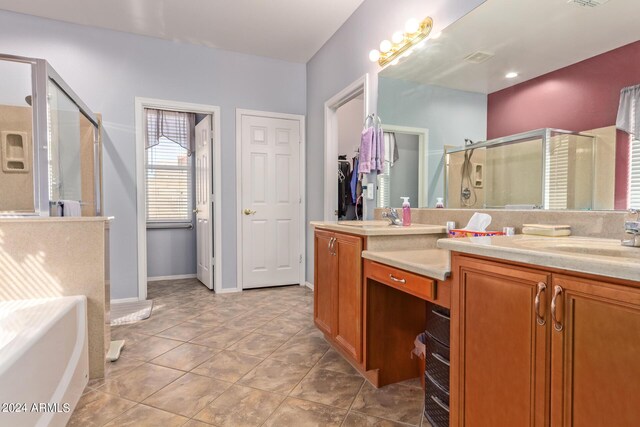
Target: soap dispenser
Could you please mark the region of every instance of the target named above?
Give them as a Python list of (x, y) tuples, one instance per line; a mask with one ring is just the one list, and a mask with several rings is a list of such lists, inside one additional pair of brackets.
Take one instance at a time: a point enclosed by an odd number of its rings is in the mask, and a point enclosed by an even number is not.
[(411, 224), (411, 212), (409, 200), (409, 197), (401, 197), (403, 200), (402, 208), (403, 212), (403, 226), (410, 226)]

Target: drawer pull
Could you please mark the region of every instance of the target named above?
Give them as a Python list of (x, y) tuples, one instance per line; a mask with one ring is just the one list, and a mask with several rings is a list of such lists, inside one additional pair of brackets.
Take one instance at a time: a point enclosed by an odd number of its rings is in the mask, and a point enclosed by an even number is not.
[(389, 274), (389, 276), (392, 281), (404, 284), (406, 283), (406, 280), (404, 279), (399, 279), (393, 276), (393, 274)]
[(429, 397), (442, 409), (449, 413), (449, 407), (437, 397), (432, 395)]
[(435, 359), (444, 364), (447, 366), (450, 366), (450, 362), (445, 358), (439, 354), (438, 353), (432, 352), (431, 354)]
[(444, 319), (449, 320), (450, 320), (450, 316), (448, 316), (445, 314), (441, 313), (436, 310), (432, 309), (431, 312), (436, 315)]
[(535, 312), (537, 323), (541, 326), (545, 325), (546, 321), (544, 315), (540, 315), (541, 298), (542, 294), (546, 294), (546, 284), (540, 281), (537, 286), (537, 293), (535, 297)]

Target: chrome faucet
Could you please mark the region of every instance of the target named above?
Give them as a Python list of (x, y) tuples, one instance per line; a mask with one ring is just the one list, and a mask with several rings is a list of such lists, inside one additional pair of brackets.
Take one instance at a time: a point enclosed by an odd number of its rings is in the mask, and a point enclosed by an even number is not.
[(402, 222), (399, 217), (396, 209), (394, 208), (389, 208), (389, 210), (382, 213), (382, 217), (385, 218), (390, 221), (390, 225), (402, 226)]
[(636, 247), (640, 247), (640, 210), (632, 209), (629, 212), (637, 215), (635, 220), (625, 221), (624, 226), (626, 234), (630, 234), (633, 236), (631, 239), (625, 240), (623, 239), (621, 243), (623, 246)]

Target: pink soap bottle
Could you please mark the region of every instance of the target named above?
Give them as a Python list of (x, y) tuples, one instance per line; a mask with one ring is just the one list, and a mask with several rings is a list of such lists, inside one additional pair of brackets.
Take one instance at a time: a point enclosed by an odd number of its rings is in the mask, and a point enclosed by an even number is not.
[(410, 226), (411, 224), (411, 212), (409, 200), (409, 197), (401, 197), (401, 199), (403, 199), (402, 209), (403, 215), (403, 226)]

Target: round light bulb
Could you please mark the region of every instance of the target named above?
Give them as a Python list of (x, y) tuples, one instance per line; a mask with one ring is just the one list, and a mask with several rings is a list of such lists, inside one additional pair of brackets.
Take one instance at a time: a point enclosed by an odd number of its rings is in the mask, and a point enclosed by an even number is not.
[(411, 18), (405, 23), (405, 27), (404, 28), (406, 33), (411, 34), (416, 33), (419, 29), (419, 22), (415, 19)]
[(393, 60), (393, 61), (389, 64), (393, 66), (398, 64), (399, 62), (399, 58), (397, 58)]
[(432, 34), (430, 38), (436, 40), (434, 39), (438, 39), (442, 34), (442, 32), (437, 32), (433, 34)]
[(383, 40), (380, 44), (379, 49), (380, 47), (380, 52), (385, 53), (390, 51), (392, 46), (391, 42), (388, 40)]
[(376, 62), (378, 61), (380, 57), (380, 53), (378, 50), (374, 49), (369, 52), (369, 58), (371, 62)]
[(402, 32), (398, 31), (399, 32), (395, 32), (392, 36), (392, 42), (396, 44), (402, 43), (404, 39), (404, 36)]

